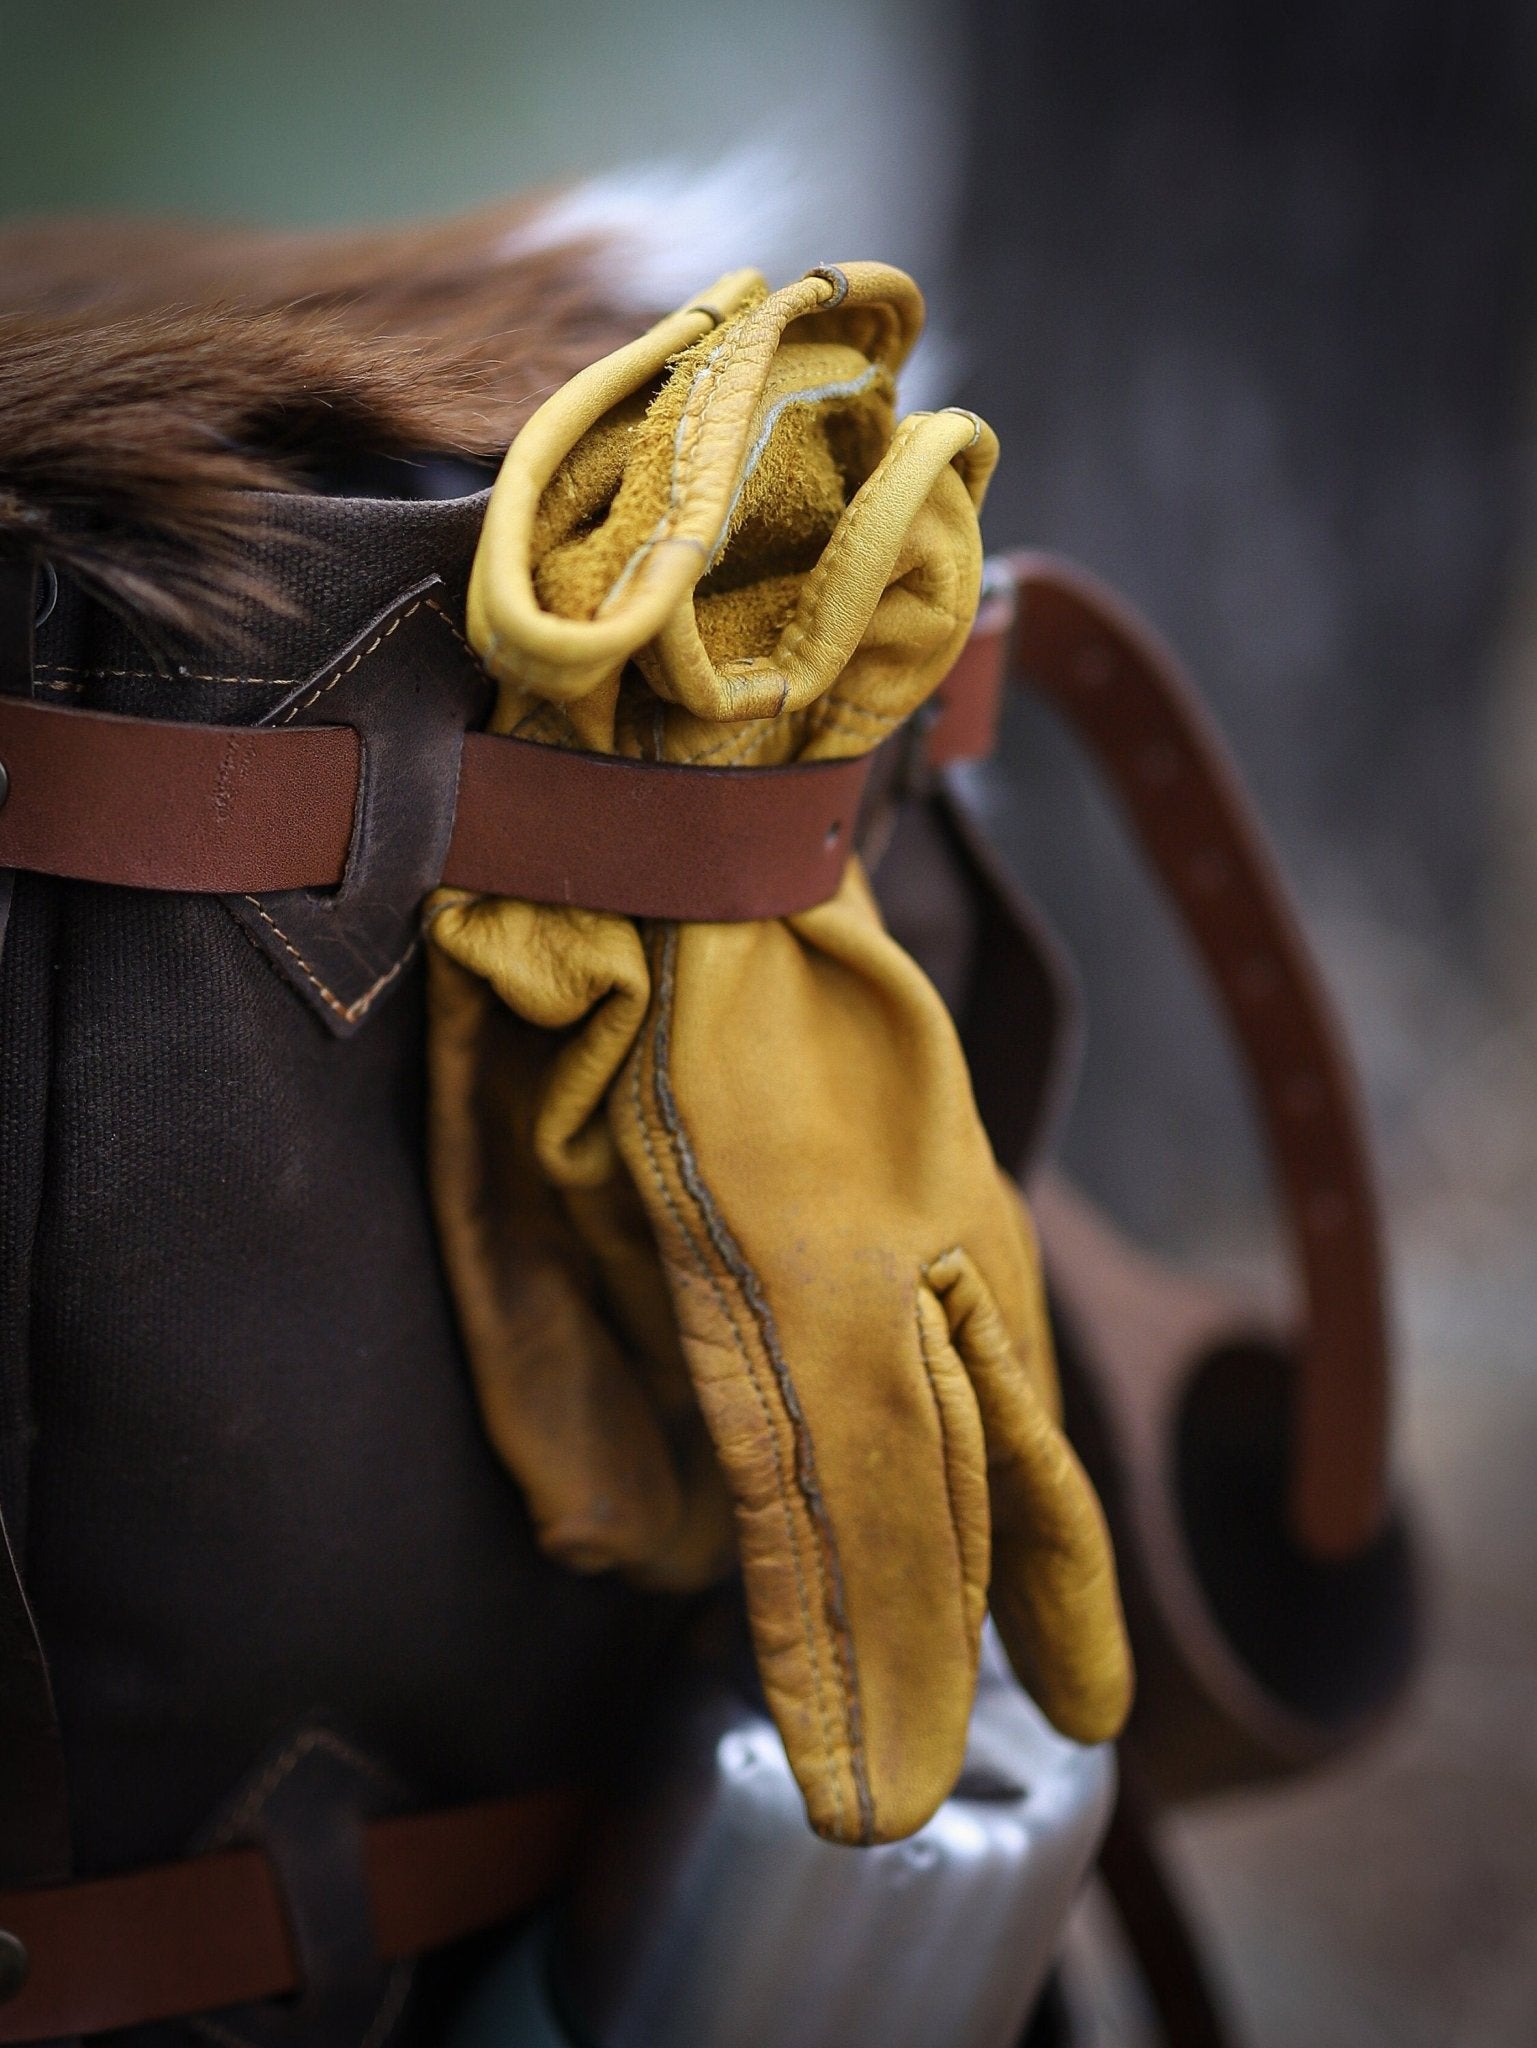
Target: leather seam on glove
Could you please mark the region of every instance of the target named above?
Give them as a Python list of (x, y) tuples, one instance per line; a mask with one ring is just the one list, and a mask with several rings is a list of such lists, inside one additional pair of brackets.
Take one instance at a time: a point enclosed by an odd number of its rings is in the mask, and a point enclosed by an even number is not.
[[(691, 381), (675, 434), (673, 460), (669, 474), (667, 510), (619, 569), (598, 608), (600, 616), (615, 604), (651, 552), (674, 539), (674, 530), (690, 486), (679, 478), (693, 468), (702, 442), (705, 407), (695, 402), (702, 385), (718, 376), (717, 365), (728, 346), (722, 341), (706, 358)], [(708, 564), (708, 552), (701, 541), (690, 542), (698, 548)]]
[[(675, 982), (677, 927), (669, 927), (663, 940), (652, 1031), (652, 1080), (657, 1109), (671, 1142), (680, 1178), (694, 1203), (717, 1254), (741, 1292), (770, 1365), (795, 1447), (794, 1477), (813, 1537), (813, 1552), (825, 1613), (838, 1648), (844, 1720), (862, 1840), (874, 1840), (875, 1816), (866, 1760), (856, 1656), (848, 1618), (844, 1579), (835, 1536), (820, 1481), (811, 1433), (762, 1285), (712, 1197), (695, 1158), (672, 1092), (669, 1068), (669, 1029)], [(814, 1631), (803, 1608), (808, 1650), (816, 1670)], [(728, 1319), (746, 1360), (749, 1354), (732, 1319)], [(775, 1460), (784, 1493), (783, 1469)]]
[[(853, 498), (815, 565), (807, 574), (798, 597), (795, 619), (784, 629), (777, 652), (790, 653), (806, 640), (818, 638), (818, 617), (826, 586), (841, 573), (845, 559), (856, 550), (876, 499), (864, 485)], [(892, 473), (903, 450), (920, 435), (924, 423), (934, 415), (912, 415), (898, 423), (878, 470)]]
[(752, 1351), (741, 1333), (734, 1304), (718, 1279), (681, 1210), (661, 1166), (652, 1126), (646, 1115), (642, 1087), (642, 1060), (636, 1057), (631, 1068), (631, 1098), (635, 1122), (657, 1192), (700, 1276), (710, 1291), (743, 1363), (745, 1377), (762, 1416), (776, 1477), (776, 1488), (784, 1514), (798, 1607), (820, 1727), (827, 1779), (841, 1827), (844, 1809), (841, 1776), (838, 1770), (806, 1580), (802, 1534), (787, 1481), (783, 1451)]
[(706, 573), (715, 567), (725, 549), (730, 533), (730, 526), (749, 481), (759, 465), (775, 426), (791, 405), (812, 406), (819, 401), (857, 396), (869, 389), (882, 372), (880, 364), (871, 363), (861, 375), (784, 393), (769, 408), (762, 418), (752, 445), (744, 459), (735, 490), (726, 510), (716, 541), (707, 559)]
[[(974, 1654), (965, 1621), (967, 1581), (960, 1517), (955, 1496), (953, 1472), (953, 1449), (942, 1400), (937, 1383), (923, 1311), (922, 1290), (915, 1291), (914, 1314), (921, 1359), (934, 1404), (944, 1466), (945, 1482), (960, 1597), (958, 1612), (962, 1619), (961, 1635), (962, 1661), (972, 1663)], [(931, 1293), (942, 1315), (942, 1307)]]

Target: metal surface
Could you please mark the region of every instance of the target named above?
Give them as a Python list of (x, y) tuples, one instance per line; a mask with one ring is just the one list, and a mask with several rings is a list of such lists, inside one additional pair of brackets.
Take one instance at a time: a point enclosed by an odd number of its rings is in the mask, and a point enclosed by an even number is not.
[(965, 1771), (953, 1799), (911, 1840), (872, 1849), (835, 1847), (812, 1836), (778, 1736), (767, 1720), (728, 1694), (699, 1702), (598, 1855), (554, 1938), (552, 1983), (573, 2035), (596, 2048), (846, 2048), (855, 2041), (891, 2048), (1010, 2048), (1045, 1980), (1068, 1907), (1101, 1842), (1113, 1800), (1115, 1765), (1108, 1749), (1084, 1750), (1055, 1734), (1009, 1676), (997, 1647), (988, 1642)]
[(14, 1933), (6, 1929), (0, 1929), (0, 2003), (7, 2002), (18, 1994), (26, 1983), (30, 1968), (30, 1959), (26, 1947)]
[(555, 2018), (547, 1989), (550, 1926), (543, 1918), (514, 1941), (485, 1975), (459, 2014), (444, 2048), (576, 2048), (571, 2037)]

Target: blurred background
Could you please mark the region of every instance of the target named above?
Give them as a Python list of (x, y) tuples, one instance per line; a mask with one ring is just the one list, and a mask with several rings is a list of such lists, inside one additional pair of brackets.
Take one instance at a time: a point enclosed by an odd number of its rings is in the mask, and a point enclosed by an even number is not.
[[(1403, 1357), (1397, 1460), (1434, 1564), (1429, 1655), (1409, 1708), (1370, 1751), (1315, 1781), (1182, 1814), (1170, 1840), (1245, 2037), (1264, 2048), (1481, 2048), (1532, 2041), (1537, 1992), (1537, 1000), (1537, 361), (1532, 284), (1537, 275), (1537, 23), (1519, 0), (1296, 0), (1286, 9), (1237, 9), (1208, 0), (777, 0), (630, 0), (369, 0), (0, 1), (0, 211), (132, 210), (299, 224), (429, 215), (535, 185), (623, 172), (631, 204), (657, 214), (686, 280), (698, 222), (693, 179), (709, 172), (741, 222), (730, 256), (782, 276), (843, 255), (882, 255), (912, 270), (929, 293), (938, 335), (918, 373), (921, 392), (971, 403), (998, 427), (1006, 455), (988, 509), (989, 540), (1065, 551), (1123, 588), (1184, 652), (1231, 739), (1283, 853), (1364, 1070), (1387, 1192)], [(1178, 940), (1069, 746), (1044, 718), (1018, 714), (988, 784), (1019, 865), (1081, 966), (1089, 1027), (1083, 1085), (1063, 1142), (1073, 1173), (1144, 1241), (1215, 1273), (1253, 1274), (1271, 1251), (1264, 1188), (1236, 1082)], [(1075, 1944), (1074, 1995), (1102, 2044), (1143, 2038), (1090, 1901)]]

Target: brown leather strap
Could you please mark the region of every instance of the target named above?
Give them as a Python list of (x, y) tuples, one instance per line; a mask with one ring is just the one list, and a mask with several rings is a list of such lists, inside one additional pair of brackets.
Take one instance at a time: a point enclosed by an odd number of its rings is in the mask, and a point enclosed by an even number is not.
[[(293, 1993), (301, 1988), (275, 1870), (261, 1850), (247, 1847), (69, 1886), (0, 1893), (0, 1925), (23, 1942), (30, 1966), (20, 1993), (0, 2008), (0, 2044), (21, 2043), (110, 2030)], [(375, 1936), (382, 1962), (414, 1955), (510, 1919), (541, 1901), (565, 1872), (584, 1808), (579, 1794), (551, 1791), (455, 1809), (376, 1821), (367, 1828), (365, 1854)]]
[(1156, 1814), (1128, 1781), (1123, 1762), (1117, 1801), (1099, 1859), (1100, 1873), (1141, 1976), (1162, 2040), (1171, 2048), (1236, 2048), (1237, 2039), (1225, 2017), (1221, 2000), (1202, 1957), (1199, 1939), (1156, 1837)]
[[(846, 865), (869, 765), (863, 758), (772, 771), (672, 767), (565, 751), (473, 732), (463, 742), (458, 809), (443, 880), (472, 890), (643, 916), (713, 922), (792, 914), (827, 899)], [(337, 885), (346, 865), (359, 774), (360, 742), (348, 726), (224, 727), (121, 717), (14, 700), (0, 700), (0, 759), (9, 774), (9, 797), (0, 809), (0, 866), (159, 890), (249, 894)]]
[(932, 713), (924, 738), (924, 753), (929, 767), (939, 769), (958, 761), (984, 759), (993, 752), (1009, 668), (1007, 657), (1009, 639), (1018, 611), (1011, 565), (1006, 560), (987, 564), (987, 581), (970, 638), (934, 697)]
[[(1046, 555), (1012, 557), (1018, 612), (1006, 653), (1017, 675), (1062, 714), (1104, 772), (1208, 972), (1258, 1102), (1300, 1271), (1304, 1311), (1290, 1511), (1297, 1539), (1319, 1556), (1343, 1556), (1364, 1547), (1384, 1521), (1389, 1351), (1380, 1231), (1362, 1114), (1341, 1037), (1279, 871), (1229, 755), (1172, 654), (1139, 618), (1085, 573)], [(1005, 632), (995, 616), (967, 651), (974, 668), (1005, 661)]]
[(870, 761), (860, 758), (764, 770), (668, 766), (572, 752), (472, 732), (463, 745), (459, 804), (443, 880), (474, 890), (647, 917), (723, 923), (790, 914), (824, 901), (834, 893), (849, 856)]
[(254, 893), (333, 885), (341, 879), (349, 844), (361, 756), (357, 735), (348, 726), (252, 728), (165, 722), (69, 709), (24, 700), (0, 699), (0, 759), (8, 772), (9, 792), (0, 814), (0, 865), (78, 879), (155, 889)]

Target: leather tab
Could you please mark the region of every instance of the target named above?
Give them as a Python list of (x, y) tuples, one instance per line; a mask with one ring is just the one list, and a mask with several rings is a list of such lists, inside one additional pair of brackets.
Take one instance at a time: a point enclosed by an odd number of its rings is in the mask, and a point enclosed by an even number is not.
[(299, 2040), (308, 2048), (381, 2048), (409, 1990), (410, 1963), (384, 1964), (376, 1942), (368, 1889), (365, 1819), (399, 1800), (399, 1789), (375, 1766), (325, 1729), (306, 1730), (264, 1770), (211, 1841), (214, 1848), (254, 1843), (263, 1849), (276, 1877), (300, 1987), (298, 1997), (233, 2008), (218, 2015), (218, 2035), (226, 2044), (231, 2036), (256, 2048), (280, 2048)]
[(442, 874), (454, 823), (463, 735), (483, 711), (491, 684), (439, 604), (440, 579), (434, 576), (402, 594), (315, 675), (273, 708), (260, 724), (276, 733), (321, 726), (351, 726), (362, 746), (350, 840), (340, 884), (335, 890), (296, 889), (269, 895), (243, 890), (224, 897), (232, 912), (277, 968), (339, 1037), (350, 1035), (395, 985), (418, 944), (420, 905)]

